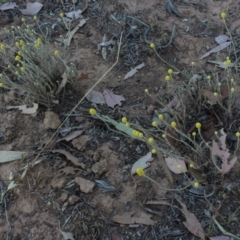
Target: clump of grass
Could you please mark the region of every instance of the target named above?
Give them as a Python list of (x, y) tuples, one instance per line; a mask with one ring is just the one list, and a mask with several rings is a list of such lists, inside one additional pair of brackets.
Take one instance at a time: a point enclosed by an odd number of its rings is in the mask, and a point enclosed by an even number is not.
[[(9, 90), (13, 90), (17, 92), (20, 90), (24, 94), (20, 101), (27, 103), (31, 103), (35, 102), (43, 105), (50, 106), (57, 100), (57, 95), (56, 93), (62, 80), (62, 76), (64, 72), (67, 76), (73, 75), (73, 68), (67, 65), (63, 58), (63, 54), (60, 50), (52, 48), (47, 37), (42, 34), (38, 34), (33, 28), (25, 24), (25, 20), (22, 18), (23, 26), (12, 26), (11, 29), (6, 30), (9, 34), (11, 39), (14, 41), (14, 45), (10, 45), (3, 43), (0, 44), (0, 62), (1, 66), (0, 79), (0, 87)], [(37, 20), (37, 18), (33, 20)]]

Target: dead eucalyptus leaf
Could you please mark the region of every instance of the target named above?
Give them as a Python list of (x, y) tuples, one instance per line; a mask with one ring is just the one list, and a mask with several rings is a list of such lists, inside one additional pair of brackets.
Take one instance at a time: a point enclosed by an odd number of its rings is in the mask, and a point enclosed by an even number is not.
[(105, 104), (106, 102), (104, 96), (101, 92), (93, 90), (88, 94), (87, 93), (87, 97), (86, 95), (87, 100), (93, 103), (100, 104)]
[(205, 240), (205, 233), (199, 221), (194, 214), (188, 211), (186, 205), (180, 201), (181, 200), (176, 199), (180, 204), (182, 207), (182, 209), (181, 210), (184, 215), (186, 219), (186, 222), (183, 222), (184, 225), (191, 233), (200, 238), (203, 240)]
[(212, 143), (212, 150), (211, 148), (212, 155), (212, 159), (216, 167), (216, 156), (220, 157), (222, 161), (222, 165), (220, 169), (218, 168), (221, 172), (223, 176), (225, 174), (227, 173), (232, 169), (235, 164), (237, 160), (237, 157), (235, 157), (231, 159), (229, 159), (231, 154), (230, 155), (229, 151), (226, 146), (226, 138), (227, 136), (223, 130), (222, 128), (220, 131), (221, 135), (219, 138), (221, 145), (221, 150), (217, 142), (213, 140)]
[(225, 43), (226, 42), (230, 39), (229, 36), (222, 34), (223, 35), (219, 35), (219, 36), (215, 38), (215, 41), (219, 44)]
[(0, 151), (0, 163), (3, 163), (12, 161), (16, 160), (21, 159), (25, 156), (26, 156), (27, 152), (15, 151)]
[(36, 112), (38, 108), (38, 104), (34, 103), (33, 102), (33, 107), (28, 108), (27, 105), (15, 106), (6, 106), (7, 111), (8, 110), (13, 109), (17, 109), (21, 110), (21, 113), (24, 114), (31, 114), (36, 113)]
[(73, 19), (71, 18), (78, 19), (84, 17), (80, 14), (82, 14), (82, 11), (80, 10), (76, 10), (78, 11), (72, 11), (64, 14), (67, 16), (67, 17)]
[(117, 105), (121, 106), (122, 105), (121, 101), (125, 101), (125, 98), (121, 95), (117, 95), (115, 94), (111, 91), (107, 89), (106, 88), (103, 92), (103, 95), (105, 99), (107, 105), (110, 107), (115, 108), (113, 107)]
[(220, 51), (228, 47), (231, 43), (232, 42), (225, 42), (216, 47), (212, 49), (203, 55), (200, 59), (200, 60), (208, 56), (212, 53), (215, 53)]
[(81, 19), (79, 23), (73, 30), (68, 32), (67, 34), (66, 45), (65, 45), (66, 47), (70, 46), (70, 45), (72, 38), (74, 35), (78, 30), (78, 29), (84, 25), (85, 25), (86, 21), (86, 19)]
[(133, 165), (131, 171), (131, 175), (134, 175), (136, 172), (137, 168), (141, 168), (144, 169), (150, 166), (151, 162), (153, 161), (152, 154), (150, 151), (149, 153), (137, 160)]
[(224, 62), (216, 61), (206, 61), (210, 63), (216, 64), (219, 66), (216, 66), (224, 69), (226, 69), (230, 67), (234, 67), (235, 65), (235, 63), (225, 64)]
[(117, 215), (116, 215), (113, 217), (112, 218), (113, 221), (122, 224), (140, 224), (149, 225), (153, 225), (157, 222), (152, 220), (151, 221), (151, 216), (147, 214), (142, 212), (137, 214), (133, 212), (125, 212), (125, 213)]
[(67, 74), (64, 72), (62, 75), (62, 80), (56, 92), (56, 94), (59, 94), (61, 90), (65, 87), (66, 84), (68, 79), (67, 78)]
[(214, 104), (216, 104), (218, 101), (218, 99), (221, 99), (221, 95), (217, 96), (214, 96), (214, 93), (206, 89), (203, 89), (202, 92), (203, 96), (207, 98), (209, 102), (209, 103)]
[(145, 66), (145, 63), (141, 63), (143, 64), (140, 64), (130, 71), (125, 75), (124, 80), (125, 80), (133, 76), (133, 75), (137, 73), (137, 71)]
[(173, 128), (169, 127), (167, 127), (166, 132), (166, 138), (169, 144), (173, 147), (177, 146), (176, 145), (176, 141), (177, 142), (174, 136), (175, 132), (175, 130)]
[(3, 10), (8, 10), (13, 9), (18, 6), (15, 2), (9, 2), (5, 3), (0, 6), (0, 10), (5, 11)]
[(182, 174), (180, 173), (188, 172), (187, 168), (186, 167), (186, 163), (184, 161), (177, 158), (173, 158), (169, 157), (167, 158), (165, 158), (166, 163), (169, 169), (173, 172), (177, 174)]
[(79, 166), (84, 169), (85, 169), (85, 164), (80, 162), (79, 163), (79, 159), (70, 153), (64, 150), (58, 149), (56, 150), (52, 150), (53, 153), (60, 153), (64, 155), (65, 155), (66, 158), (71, 161), (74, 165)]
[(43, 6), (44, 5), (39, 2), (29, 3), (30, 2), (26, 3), (26, 9), (20, 10), (23, 15), (29, 15), (31, 16), (36, 15), (42, 8)]
[(75, 240), (75, 238), (74, 238), (72, 233), (70, 232), (65, 232), (60, 230), (63, 236), (64, 240)]

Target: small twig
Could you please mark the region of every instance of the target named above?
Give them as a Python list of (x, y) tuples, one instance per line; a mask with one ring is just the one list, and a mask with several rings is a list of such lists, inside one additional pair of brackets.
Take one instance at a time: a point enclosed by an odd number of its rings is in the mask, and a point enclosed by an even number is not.
[(212, 216), (212, 218), (219, 229), (224, 235), (231, 237), (237, 240), (240, 240), (240, 238), (226, 231), (220, 224), (216, 219), (215, 216)]

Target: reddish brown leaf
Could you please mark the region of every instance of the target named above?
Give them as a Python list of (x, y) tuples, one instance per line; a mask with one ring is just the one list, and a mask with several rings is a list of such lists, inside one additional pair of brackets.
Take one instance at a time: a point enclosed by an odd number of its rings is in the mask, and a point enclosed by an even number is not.
[(166, 132), (166, 138), (167, 140), (171, 146), (175, 147), (176, 143), (176, 140), (174, 136), (175, 134), (175, 130), (173, 128), (169, 127), (167, 127)]
[(214, 93), (206, 89), (203, 89), (202, 92), (203, 96), (206, 97), (211, 104), (216, 104), (219, 98), (220, 100), (221, 98), (221, 96), (214, 96)]
[(193, 234), (198, 237), (204, 240), (205, 240), (205, 233), (199, 221), (194, 214), (188, 211), (186, 205), (180, 201), (181, 200), (176, 199), (180, 204), (182, 207), (182, 209), (181, 210), (184, 215), (186, 219), (186, 222), (183, 222), (184, 226)]

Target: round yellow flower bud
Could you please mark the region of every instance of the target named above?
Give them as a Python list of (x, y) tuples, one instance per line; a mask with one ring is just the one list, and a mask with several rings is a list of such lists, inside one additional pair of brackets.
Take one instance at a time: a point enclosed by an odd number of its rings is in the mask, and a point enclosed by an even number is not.
[(0, 86), (1, 88), (5, 85), (4, 84), (0, 82)]
[(152, 124), (152, 126), (157, 127), (158, 123), (155, 121), (153, 121)]
[(173, 74), (173, 70), (172, 69), (168, 69), (168, 74), (171, 75)]
[(173, 121), (172, 123), (171, 121), (171, 126), (172, 128), (176, 128), (177, 124), (177, 123)]
[(32, 18), (36, 21), (38, 19), (37, 16), (35, 16)]
[(179, 163), (177, 166), (178, 169), (181, 169), (182, 167), (181, 163), (180, 165)]
[(240, 138), (238, 137), (240, 137), (240, 132), (236, 132), (236, 137)]
[(196, 136), (196, 132), (192, 132), (192, 136), (196, 137), (194, 136)]
[(64, 13), (62, 12), (58, 15), (62, 18), (64, 17)]
[(128, 122), (127, 122), (124, 124), (128, 127), (130, 127), (130, 123)]
[(165, 75), (165, 80), (168, 81), (172, 78), (168, 75), (166, 77)]
[(194, 182), (193, 185), (194, 188), (198, 188), (199, 186), (199, 182)]
[(91, 109), (90, 107), (89, 112), (91, 115), (95, 115), (97, 113), (96, 109), (92, 108)]
[(120, 120), (124, 123), (127, 123), (127, 119), (128, 118), (124, 117)]
[(193, 162), (192, 164), (191, 162), (189, 165), (190, 168), (193, 168), (194, 166)]
[(154, 140), (151, 136), (148, 140), (149, 143), (153, 143), (154, 141)]
[(155, 49), (155, 44), (153, 43), (151, 43), (150, 46), (151, 49)]
[(226, 12), (221, 12), (220, 16), (221, 16), (222, 19), (225, 19), (227, 16)]
[(136, 172), (138, 175), (139, 176), (144, 176), (145, 174), (143, 169), (142, 168), (138, 168), (137, 167)]
[(218, 95), (218, 93), (216, 92), (214, 92), (214, 96), (217, 97)]
[(163, 114), (159, 114), (158, 117), (160, 120), (163, 120), (164, 117)]
[(201, 123), (197, 122), (195, 125), (196, 128), (199, 129), (201, 128)]
[(145, 89), (144, 91), (145, 93), (149, 93), (148, 89)]
[(152, 149), (151, 151), (154, 155), (157, 151), (156, 149)]

